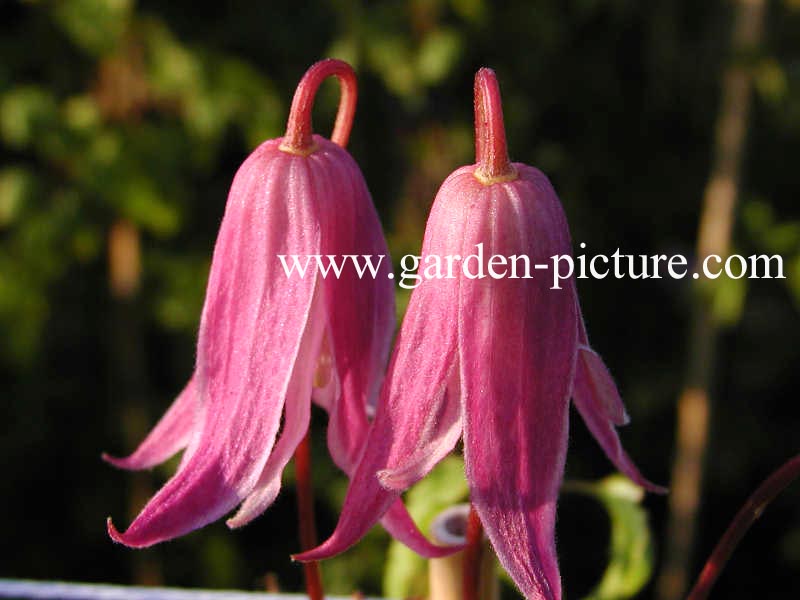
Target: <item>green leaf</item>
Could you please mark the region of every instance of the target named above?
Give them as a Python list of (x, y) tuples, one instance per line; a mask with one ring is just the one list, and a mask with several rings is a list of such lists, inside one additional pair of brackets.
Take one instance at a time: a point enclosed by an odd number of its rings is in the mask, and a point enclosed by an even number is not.
[(197, 52), (191, 50), (175, 37), (171, 31), (160, 21), (152, 20), (145, 20), (141, 28), (146, 50), (148, 81), (155, 93), (162, 97), (190, 98), (199, 92), (202, 85), (202, 62)]
[(436, 85), (450, 74), (455, 67), (463, 49), (462, 39), (455, 30), (441, 29), (433, 32), (426, 36), (418, 50), (417, 59), (417, 69), (421, 80), (428, 85)]
[(367, 44), (367, 58), (372, 69), (380, 75), (389, 90), (401, 97), (409, 97), (418, 92), (413, 63), (413, 55), (410, 45), (404, 37), (381, 31), (372, 32)]
[(483, 0), (451, 0), (451, 4), (454, 11), (462, 18), (471, 23), (478, 24), (485, 20), (487, 13), (490, 9)]
[(653, 544), (646, 510), (640, 505), (645, 491), (621, 475), (612, 475), (595, 483), (573, 482), (564, 484), (563, 491), (582, 493), (597, 499), (605, 508), (609, 516), (611, 531), (611, 543), (608, 565), (601, 580), (585, 600), (615, 600), (633, 597), (648, 583), (653, 570)]
[(158, 188), (157, 183), (150, 178), (137, 173), (126, 173), (124, 177), (114, 189), (115, 199), (120, 210), (125, 216), (149, 231), (159, 236), (166, 237), (172, 235), (178, 230), (180, 223), (180, 214), (176, 207), (168, 201)]
[(34, 192), (36, 185), (36, 179), (33, 173), (27, 169), (17, 166), (12, 166), (0, 169), (0, 229), (12, 225), (17, 218), (24, 209), (25, 205), (30, 199)]
[(788, 80), (785, 72), (779, 61), (774, 58), (766, 58), (759, 63), (755, 69), (755, 80), (756, 88), (762, 97), (769, 102), (773, 103), (777, 103), (781, 101), (786, 97), (788, 90)]
[(55, 21), (65, 32), (75, 44), (90, 54), (99, 56), (113, 52), (127, 28), (133, 4), (131, 0), (61, 0), (53, 4), (53, 16)]
[(10, 146), (20, 148), (29, 146), (38, 134), (54, 126), (58, 116), (56, 102), (52, 94), (45, 89), (34, 86), (20, 86), (14, 88), (3, 96), (0, 100), (0, 134), (5, 142)]
[(65, 123), (68, 127), (77, 132), (94, 133), (97, 129), (101, 122), (101, 117), (100, 110), (96, 102), (92, 96), (88, 94), (81, 94), (67, 99), (64, 103), (62, 109)]

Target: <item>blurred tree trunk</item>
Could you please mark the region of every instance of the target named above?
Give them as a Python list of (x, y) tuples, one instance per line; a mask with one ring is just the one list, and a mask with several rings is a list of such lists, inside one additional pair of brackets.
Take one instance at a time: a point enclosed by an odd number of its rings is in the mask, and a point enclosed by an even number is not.
[[(691, 562), (708, 439), (711, 405), (710, 390), (719, 331), (709, 299), (707, 282), (700, 278), (694, 284), (694, 301), (689, 341), (689, 363), (685, 386), (678, 401), (675, 457), (672, 472), (666, 545), (661, 571), (657, 583), (657, 599), (662, 600), (676, 600), (682, 598), (688, 586), (688, 572)], [(729, 253), (736, 201), (738, 193), (742, 154), (748, 125), (751, 96), (753, 59), (763, 36), (765, 0), (737, 0), (734, 4), (734, 18), (731, 43), (732, 59), (723, 74), (720, 109), (716, 124), (713, 165), (704, 193), (696, 250), (697, 264), (712, 253), (725, 258)]]

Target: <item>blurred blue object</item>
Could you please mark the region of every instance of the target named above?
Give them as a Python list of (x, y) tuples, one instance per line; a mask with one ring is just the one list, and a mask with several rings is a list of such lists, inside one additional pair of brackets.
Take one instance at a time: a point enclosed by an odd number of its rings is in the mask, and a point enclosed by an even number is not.
[[(236, 591), (130, 586), (26, 580), (0, 579), (0, 598), (71, 600), (277, 600), (304, 599), (308, 597), (301, 594), (278, 594)], [(344, 600), (353, 596), (328, 596), (328, 600)]]

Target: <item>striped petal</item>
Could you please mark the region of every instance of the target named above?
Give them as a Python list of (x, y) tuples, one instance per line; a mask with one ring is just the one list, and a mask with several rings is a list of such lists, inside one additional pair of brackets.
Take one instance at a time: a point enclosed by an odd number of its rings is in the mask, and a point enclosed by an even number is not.
[(616, 387), (611, 376), (601, 358), (594, 351), (582, 345), (579, 350), (572, 395), (575, 406), (589, 429), (615, 467), (639, 486), (656, 493), (666, 493), (668, 490), (645, 479), (622, 447), (615, 425), (626, 423), (628, 418)]
[[(327, 253), (351, 257), (359, 262), (361, 270), (351, 260), (347, 260), (339, 276), (326, 278), (324, 287), (326, 311), (329, 325), (329, 351), (337, 394), (325, 403), (329, 413), (328, 446), (334, 462), (346, 473), (351, 474), (360, 456), (369, 426), (367, 407), (375, 401), (387, 359), (395, 322), (394, 285), (390, 277), (391, 261), (378, 217), (360, 170), (349, 154), (343, 152), (341, 156), (336, 155), (336, 168), (329, 164), (320, 173), (337, 173), (336, 179), (319, 177), (312, 181), (318, 195), (332, 188), (336, 189), (336, 201), (320, 205), (322, 244)], [(374, 263), (375, 271), (370, 271), (365, 262), (368, 256)], [(334, 156), (322, 156), (319, 160), (332, 161)]]
[[(560, 600), (561, 588), (554, 539), (556, 504), (566, 456), (568, 425), (568, 404), (577, 340), (577, 317), (572, 286), (551, 290), (547, 276), (527, 279), (463, 279), (460, 292), (459, 345), (465, 414), (464, 445), (467, 477), (473, 503), (500, 561), (527, 599)], [(473, 188), (472, 203), (475, 207), (466, 224), (465, 246), (484, 242), (486, 255), (528, 255), (532, 264), (547, 263), (550, 256), (570, 253), (569, 233), (560, 205), (547, 179), (537, 170), (517, 163), (518, 180), (486, 186), (465, 181), (461, 193)]]
[(245, 161), (234, 179), (214, 254), (199, 335), (196, 377), (197, 392), (206, 406), (204, 423), (194, 454), (150, 501), (123, 535), (109, 521), (109, 534), (117, 541), (133, 547), (142, 547), (185, 534), (223, 516), (252, 492), (272, 450), (285, 402), (309, 401), (288, 396), (312, 309), (316, 278), (285, 276), (276, 257), (280, 254), (318, 254), (320, 245), (318, 220), (309, 197), (309, 164), (304, 157), (278, 151), (278, 140), (264, 143)]
[[(426, 280), (413, 291), (381, 393), (376, 415), (366, 443), (366, 450), (353, 475), (337, 526), (330, 538), (317, 548), (294, 557), (299, 560), (319, 560), (342, 552), (354, 544), (386, 514), (385, 524), (397, 538), (414, 523), (395, 504), (403, 490), (425, 475), (457, 442), (461, 428), (461, 409), (457, 384), (453, 378), (457, 373), (457, 311), (458, 283), (456, 279)], [(430, 216), (422, 251), (424, 265), (425, 256), (455, 254), (461, 250), (461, 232), (452, 227), (451, 210), (463, 211), (460, 203), (454, 202), (450, 205), (436, 204)], [(450, 554), (459, 548), (433, 546), (427, 542), (424, 553), (428, 556)]]
[(253, 492), (249, 494), (235, 515), (226, 522), (230, 528), (237, 528), (247, 524), (260, 515), (274, 502), (281, 488), (281, 481), (283, 470), (292, 458), (297, 447), (307, 433), (310, 421), (311, 395), (313, 375), (316, 367), (316, 359), (319, 354), (324, 328), (324, 316), (318, 290), (318, 296), (314, 302), (311, 318), (306, 329), (287, 394), (283, 429), (280, 437), (268, 459)]

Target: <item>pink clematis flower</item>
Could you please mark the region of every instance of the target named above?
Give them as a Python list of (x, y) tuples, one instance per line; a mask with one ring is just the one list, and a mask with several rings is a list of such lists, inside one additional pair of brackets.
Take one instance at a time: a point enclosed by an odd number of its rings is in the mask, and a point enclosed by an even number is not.
[(476, 255), (476, 245), (483, 244), (485, 273), (507, 270), (505, 278), (477, 277), (478, 261), (462, 264), (470, 276), (456, 266), (452, 279), (442, 270), (439, 278), (424, 279), (413, 292), (382, 389), (375, 420), (361, 461), (352, 479), (337, 528), (326, 543), (295, 558), (312, 561), (338, 554), (357, 541), (409, 487), (427, 474), (463, 437), (466, 472), (472, 502), (499, 559), (527, 599), (560, 600), (561, 588), (554, 539), (556, 504), (566, 456), (570, 397), (611, 461), (633, 481), (653, 491), (664, 491), (643, 478), (621, 447), (615, 428), (629, 420), (615, 385), (600, 357), (589, 347), (573, 280), (560, 289), (549, 289), (549, 278), (532, 270), (531, 278), (513, 277), (509, 266), (487, 263), (488, 256), (528, 256), (531, 265), (548, 263), (553, 255), (572, 254), (567, 222), (558, 198), (546, 176), (533, 167), (508, 161), (498, 85), (492, 70), (481, 69), (475, 78), (476, 164), (458, 169), (443, 183), (435, 199), (424, 236), (420, 273), (444, 257)]
[[(347, 63), (329, 59), (313, 65), (300, 82), (293, 101), (285, 137), (264, 142), (245, 161), (234, 178), (215, 248), (199, 330), (196, 367), (190, 382), (138, 449), (129, 458), (104, 457), (114, 465), (128, 469), (147, 469), (186, 449), (177, 473), (150, 500), (124, 534), (117, 531), (109, 518), (108, 531), (113, 540), (132, 547), (143, 547), (180, 536), (220, 518), (240, 504), (238, 512), (227, 521), (230, 528), (244, 525), (263, 512), (274, 500), (280, 488), (282, 471), (308, 430), (312, 398), (329, 413), (328, 444), (334, 462), (347, 473), (353, 472), (369, 427), (367, 409), (377, 393), (394, 327), (394, 300), (389, 258), (382, 261), (376, 278), (360, 277), (353, 265), (347, 264), (339, 277), (323, 278), (317, 271), (287, 276), (278, 255), (388, 255), (380, 224), (360, 169), (344, 148), (351, 129), (357, 93), (355, 75)], [(311, 133), (311, 109), (319, 84), (331, 74), (341, 81), (342, 95), (331, 141)], [(450, 551), (433, 545), (415, 528), (401, 501), (387, 511), (383, 524), (397, 538), (424, 555), (440, 555)]]

